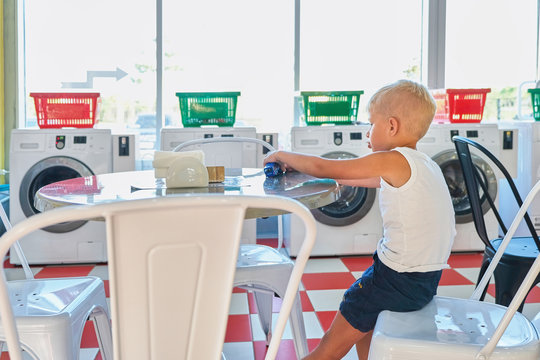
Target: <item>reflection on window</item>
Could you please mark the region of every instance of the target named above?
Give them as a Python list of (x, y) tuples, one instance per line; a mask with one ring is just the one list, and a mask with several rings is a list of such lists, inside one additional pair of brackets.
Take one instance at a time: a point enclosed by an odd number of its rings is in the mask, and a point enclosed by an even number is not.
[[(537, 0), (509, 1), (478, 0), (476, 1), (460, 0), (447, 1), (446, 58), (446, 88), (492, 88), (488, 95), (484, 115), (484, 121), (516, 118), (518, 112), (516, 99), (518, 86), (525, 81), (531, 81), (526, 85), (533, 88), (536, 74), (536, 48)], [(522, 113), (531, 115), (530, 98), (524, 86)]]

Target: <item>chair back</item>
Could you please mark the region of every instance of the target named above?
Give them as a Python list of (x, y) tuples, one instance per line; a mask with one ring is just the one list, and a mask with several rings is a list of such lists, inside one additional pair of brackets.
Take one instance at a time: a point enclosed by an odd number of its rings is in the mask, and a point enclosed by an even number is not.
[[(256, 138), (240, 137), (219, 137), (215, 138), (208, 138), (196, 139), (184, 142), (176, 146), (172, 151), (179, 152), (191, 146), (204, 144), (215, 143), (237, 142), (241, 143), (243, 142), (254, 143), (260, 145), (269, 151), (274, 151), (276, 150), (272, 145), (265, 141)], [(279, 216), (277, 224), (278, 224), (278, 241), (277, 248), (281, 249), (283, 245), (283, 220), (281, 216)]]
[[(219, 359), (224, 340), (242, 225), (247, 208), (275, 209), (296, 214), (306, 221), (307, 233), (303, 256), (299, 256), (283, 301), (282, 308), (270, 347), (276, 353), (301, 277), (315, 238), (315, 221), (307, 208), (292, 199), (277, 197), (207, 195), (203, 196), (184, 196), (116, 202), (92, 206), (71, 206), (52, 210), (31, 217), (17, 224), (0, 238), (0, 253), (5, 255), (12, 244), (32, 231), (62, 222), (104, 218), (106, 222), (114, 353), (114, 359)], [(12, 312), (7, 292), (7, 286), (4, 276), (0, 281), (0, 310), (12, 359), (18, 360), (19, 345)]]
[[(21, 246), (20, 246), (19, 242), (15, 242), (12, 247), (12, 248), (17, 254), (21, 263), (26, 279), (33, 279), (34, 277), (33, 273), (25, 256)], [(1, 220), (5, 230), (8, 231), (12, 228), (11, 222), (10, 222), (3, 206), (0, 203), (0, 220)]]
[(172, 151), (178, 152), (185, 148), (190, 146), (211, 143), (236, 142), (248, 142), (257, 144), (262, 146), (270, 151), (274, 151), (276, 149), (272, 145), (265, 141), (256, 138), (240, 137), (218, 137), (216, 138), (208, 138), (196, 139), (184, 142), (175, 147)]
[[(493, 352), (515, 314), (529, 292), (540, 272), (540, 255), (538, 255), (524, 278), (507, 309), (490, 339), (477, 355), (475, 359), (488, 359)], [(512, 238), (520, 222), (527, 213), (526, 211), (529, 207), (540, 191), (540, 181), (538, 181), (530, 191), (520, 208), (497, 250), (483, 277), (470, 298), (478, 300), (482, 291), (486, 286), (493, 273), (494, 270)]]
[[(488, 236), (484, 219), (484, 212), (482, 208), (482, 202), (486, 200), (493, 212), (504, 234), (508, 232), (507, 227), (504, 223), (493, 200), (489, 195), (486, 183), (474, 163), (473, 156), (471, 155), (470, 146), (472, 146), (487, 157), (500, 171), (504, 176), (509, 185), (519, 208), (523, 203), (522, 199), (511, 176), (503, 165), (492, 153), (479, 143), (464, 137), (458, 136), (451, 138), (454, 142), (463, 173), (464, 179), (476, 230), (478, 235), (487, 247), (494, 249)], [(540, 250), (540, 241), (533, 224), (527, 212), (524, 212), (524, 219), (538, 249)]]

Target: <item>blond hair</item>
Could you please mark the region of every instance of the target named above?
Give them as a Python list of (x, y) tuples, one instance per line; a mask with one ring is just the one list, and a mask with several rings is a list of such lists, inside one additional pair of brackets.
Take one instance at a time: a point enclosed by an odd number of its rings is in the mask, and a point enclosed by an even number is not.
[(397, 118), (407, 132), (419, 139), (424, 136), (432, 122), (436, 109), (436, 103), (429, 91), (424, 85), (408, 80), (401, 80), (385, 86), (378, 90), (371, 98), (368, 104), (368, 112), (376, 112), (385, 116)]

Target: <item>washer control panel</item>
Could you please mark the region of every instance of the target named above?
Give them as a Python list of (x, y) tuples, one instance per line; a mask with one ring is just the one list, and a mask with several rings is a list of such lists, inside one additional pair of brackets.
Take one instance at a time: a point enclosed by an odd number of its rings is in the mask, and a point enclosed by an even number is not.
[(55, 143), (55, 147), (60, 150), (64, 148), (65, 146), (65, 136), (63, 135), (57, 135), (56, 138)]

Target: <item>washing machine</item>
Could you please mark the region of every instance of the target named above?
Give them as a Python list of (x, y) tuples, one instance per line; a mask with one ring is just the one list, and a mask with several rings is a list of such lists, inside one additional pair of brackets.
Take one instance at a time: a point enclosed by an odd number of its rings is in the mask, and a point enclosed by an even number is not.
[[(10, 165), (10, 221), (15, 224), (39, 212), (34, 206), (34, 195), (41, 187), (51, 183), (76, 177), (89, 176), (96, 174), (108, 173), (112, 171), (112, 142), (111, 131), (107, 129), (16, 129), (11, 132)], [(107, 260), (104, 222), (95, 221), (79, 221), (55, 225), (26, 236), (19, 242), (30, 264), (85, 263), (105, 262)], [(21, 264), (15, 252), (11, 252), (10, 263)], [(84, 191), (97, 191), (98, 184), (90, 184)]]
[[(262, 161), (259, 153), (262, 153), (262, 146), (248, 142), (225, 142), (227, 143), (209, 144), (199, 144), (184, 149), (189, 150), (202, 150), (205, 154), (205, 166), (223, 166), (226, 168), (251, 168), (262, 167)], [(220, 127), (213, 126), (209, 127), (187, 128), (162, 128), (161, 133), (161, 151), (170, 151), (182, 143), (191, 140), (206, 138), (229, 137), (240, 137), (257, 138), (256, 127)], [(245, 220), (242, 235), (242, 241), (245, 243), (256, 243), (256, 228), (257, 224), (256, 219)]]
[[(417, 143), (417, 149), (429, 155), (441, 168), (448, 186), (454, 207), (456, 223), (456, 235), (452, 249), (454, 252), (477, 251), (483, 250), (485, 246), (478, 236), (475, 228), (461, 168), (454, 144), (451, 139), (456, 135), (467, 137), (479, 143), (485, 147), (500, 160), (512, 176), (516, 176), (517, 170), (517, 158), (518, 146), (516, 130), (499, 130), (497, 123), (478, 123), (474, 124), (432, 124), (426, 135)], [(499, 180), (503, 178), (502, 173), (471, 146), (473, 161), (486, 181), (489, 194), (497, 205), (499, 199)], [(490, 238), (497, 238), (499, 225), (486, 199), (482, 205), (485, 212), (485, 220), (487, 233)]]
[(136, 134), (132, 133), (131, 134), (125, 133), (112, 133), (112, 172), (119, 172), (132, 171), (136, 170), (138, 143), (138, 138)]
[[(341, 186), (339, 199), (331, 204), (311, 211), (317, 221), (317, 237), (311, 256), (322, 256), (370, 254), (375, 251), (378, 242), (382, 236), (382, 219), (379, 212), (378, 195), (378, 189), (361, 187)], [(342, 125), (293, 127), (291, 131), (291, 151), (315, 155), (333, 159), (339, 159), (356, 158), (372, 151), (368, 147), (366, 135), (371, 125)], [(299, 219), (292, 215), (286, 215), (284, 219), (284, 243), (291, 256), (297, 256), (304, 236), (304, 230)]]
[[(540, 179), (540, 121), (528, 120), (517, 120), (510, 122), (499, 122), (499, 128), (503, 130), (519, 129), (518, 142), (517, 176), (514, 181), (523, 201), (532, 188)], [(506, 182), (501, 182), (501, 194), (499, 198), (500, 204), (499, 209), (503, 220), (509, 227), (518, 210), (515, 198)], [(532, 221), (537, 232), (540, 234), (540, 198), (536, 197), (529, 208), (528, 213)], [(530, 231), (523, 220), (516, 231), (516, 236), (530, 236)]]

